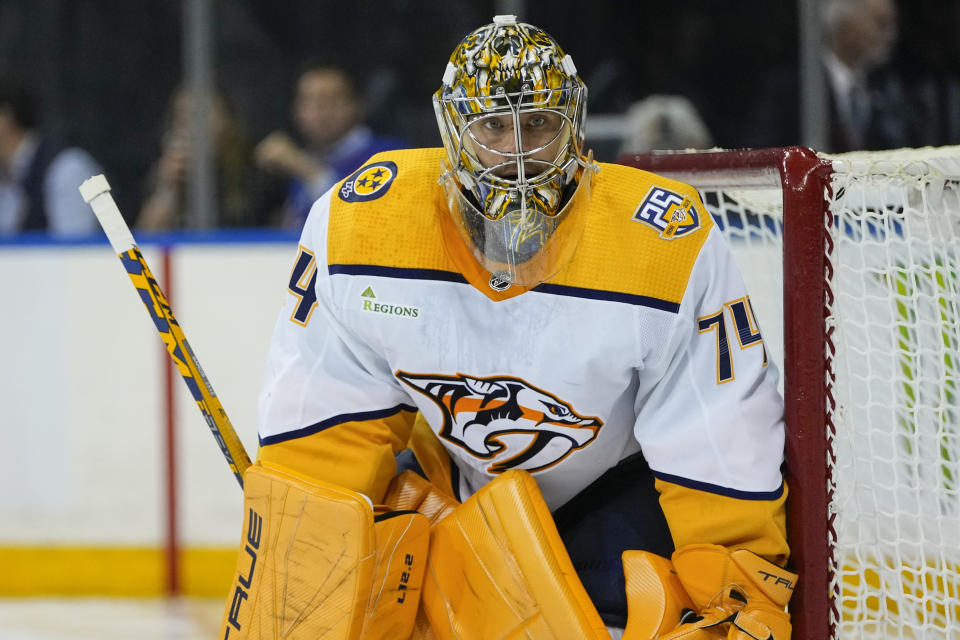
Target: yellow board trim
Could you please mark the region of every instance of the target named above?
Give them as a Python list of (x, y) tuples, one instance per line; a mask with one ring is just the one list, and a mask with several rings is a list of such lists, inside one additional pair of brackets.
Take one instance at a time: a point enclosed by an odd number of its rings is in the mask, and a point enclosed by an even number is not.
[[(167, 564), (165, 551), (159, 548), (145, 547), (62, 547), (58, 546), (24, 547), (0, 547), (0, 566), (4, 566), (4, 574), (0, 582), (0, 596), (120, 596), (153, 597), (167, 594)], [(225, 597), (230, 587), (236, 563), (237, 551), (235, 547), (197, 547), (182, 549), (179, 558), (179, 594), (194, 597)]]

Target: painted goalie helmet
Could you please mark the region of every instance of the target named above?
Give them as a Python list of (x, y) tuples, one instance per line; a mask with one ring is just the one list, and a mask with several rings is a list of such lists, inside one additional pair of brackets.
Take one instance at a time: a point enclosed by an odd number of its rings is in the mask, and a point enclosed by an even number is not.
[(455, 227), (480, 264), (493, 275), (490, 286), (503, 289), (511, 284), (534, 285), (554, 275), (570, 257), (583, 226), (577, 203), (589, 197), (589, 187), (597, 166), (583, 154), (586, 90), (571, 59), (551, 36), (535, 26), (517, 22), (514, 16), (496, 16), (493, 22), (469, 34), (456, 48), (447, 65), (441, 88), (434, 94), (433, 102), (447, 158), (441, 179)]

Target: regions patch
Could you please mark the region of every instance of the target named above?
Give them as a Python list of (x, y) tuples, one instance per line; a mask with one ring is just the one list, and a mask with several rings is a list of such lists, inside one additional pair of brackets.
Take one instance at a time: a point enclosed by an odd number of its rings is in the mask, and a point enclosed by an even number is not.
[(397, 165), (391, 161), (381, 161), (364, 166), (347, 178), (342, 184), (338, 192), (339, 197), (346, 202), (361, 202), (376, 199), (382, 196), (386, 193), (397, 174)]
[(369, 285), (360, 295), (360, 310), (364, 312), (407, 318), (419, 318), (421, 314), (420, 308), (415, 306), (396, 304), (379, 301), (376, 295)]
[(658, 231), (661, 238), (668, 240), (686, 235), (696, 230), (700, 225), (701, 214), (697, 209), (693, 198), (661, 187), (653, 186), (648, 192), (639, 205), (633, 216), (633, 220), (644, 223), (654, 228)]

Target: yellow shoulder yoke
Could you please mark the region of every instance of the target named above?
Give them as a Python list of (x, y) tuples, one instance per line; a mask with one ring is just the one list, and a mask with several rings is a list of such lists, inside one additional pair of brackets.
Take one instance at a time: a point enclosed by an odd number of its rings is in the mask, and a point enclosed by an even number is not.
[[(681, 301), (695, 261), (713, 223), (696, 190), (685, 184), (627, 166), (602, 163), (594, 182), (588, 221), (574, 257), (548, 284), (648, 297), (676, 305)], [(439, 181), (444, 155), (440, 148), (389, 151), (375, 155), (363, 167), (339, 184), (331, 199), (328, 241), (328, 260), (330, 265), (374, 265), (394, 268), (438, 270), (463, 274), (478, 287), (484, 280), (458, 267), (464, 260), (452, 261), (444, 246), (442, 216), (447, 216), (445, 196)]]
[(713, 223), (696, 190), (689, 185), (648, 172), (620, 165), (602, 163), (593, 188), (590, 217), (573, 261), (550, 281), (556, 284), (648, 297), (677, 304), (681, 301), (696, 259)]
[[(328, 240), (328, 264), (359, 264), (409, 268), (454, 270), (444, 250), (436, 217), (445, 207), (443, 188), (438, 184), (443, 156), (443, 149), (408, 149), (380, 153), (372, 157), (364, 166), (339, 184), (331, 198)], [(358, 181), (371, 178), (380, 169), (388, 181), (371, 195), (369, 185), (357, 185)]]

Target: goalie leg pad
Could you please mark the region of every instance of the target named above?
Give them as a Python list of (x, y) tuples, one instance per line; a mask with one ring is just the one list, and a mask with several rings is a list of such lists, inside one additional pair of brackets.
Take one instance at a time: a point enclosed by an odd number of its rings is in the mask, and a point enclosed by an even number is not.
[(531, 637), (540, 640), (580, 640), (609, 639), (609, 634), (578, 578), (535, 481), (527, 472), (513, 470), (506, 472), (488, 484), (432, 527), (428, 571), (424, 581), (423, 603), (434, 634), (440, 640), (487, 640), (491, 638)]
[(423, 577), (426, 569), (429, 538), (429, 520), (421, 514), (410, 511), (393, 511), (375, 517), (374, 529), (376, 536), (376, 563), (361, 638), (365, 640), (403, 640), (411, 635), (419, 606)]
[(423, 607), (421, 607), (418, 612), (413, 631), (410, 637), (410, 640), (438, 640), (430, 627), (430, 624)]
[(384, 499), (385, 506), (392, 510), (414, 510), (426, 516), (432, 525), (447, 516), (459, 503), (453, 498), (438, 490), (433, 483), (411, 470), (406, 470), (395, 477), (389, 486)]
[(428, 542), (428, 521), (418, 513), (404, 513), (374, 520), (373, 508), (362, 494), (307, 478), (281, 466), (257, 462), (244, 475), (244, 508), (243, 538), (233, 585), (221, 625), (220, 640), (261, 639), (314, 640), (319, 637), (337, 640), (408, 637), (413, 627)]
[(671, 561), (664, 557), (645, 551), (629, 550), (624, 552), (622, 557), (626, 584), (626, 593), (628, 608), (628, 620), (622, 640), (653, 640), (677, 626), (684, 609), (693, 610), (694, 606), (674, 570)]

